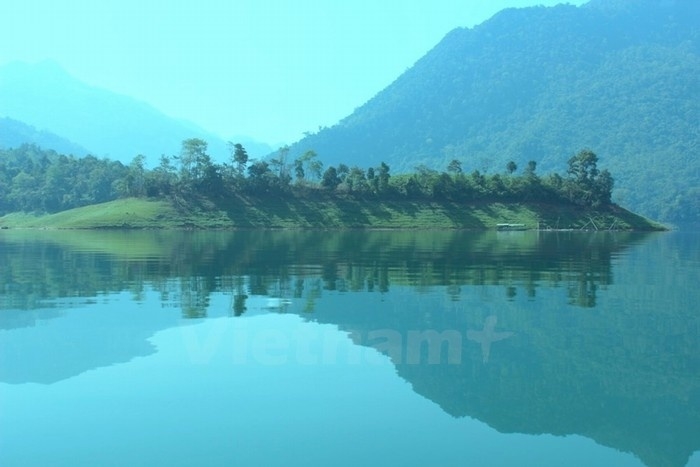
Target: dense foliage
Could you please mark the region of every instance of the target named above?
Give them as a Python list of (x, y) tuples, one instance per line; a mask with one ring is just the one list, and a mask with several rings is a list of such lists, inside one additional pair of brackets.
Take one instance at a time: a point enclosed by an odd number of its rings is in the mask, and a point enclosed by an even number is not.
[(132, 188), (127, 185), (134, 172), (120, 163), (91, 156), (80, 158), (73, 156), (61, 155), (52, 150), (44, 150), (32, 145), (24, 145), (16, 149), (0, 150), (0, 214), (16, 211), (54, 212), (107, 201), (130, 194)]
[(498, 172), (511, 160), (521, 166), (534, 159), (542, 171), (556, 170), (565, 163), (570, 148), (593, 147), (616, 175), (615, 200), (652, 218), (677, 222), (700, 221), (700, 163), (698, 158), (700, 109), (700, 1), (622, 0), (593, 2), (581, 7), (565, 5), (506, 10), (473, 29), (456, 29), (396, 81), (335, 126), (310, 135), (290, 148), (293, 156), (313, 147), (325, 163), (349, 162), (362, 166), (374, 164), (380, 156), (397, 171), (412, 170), (417, 166), (442, 167), (454, 159), (488, 173)]
[(517, 164), (512, 161), (505, 165), (503, 173), (485, 174), (474, 168), (470, 173), (463, 172), (460, 161), (454, 160), (441, 172), (421, 165), (415, 172), (392, 176), (386, 162), (366, 169), (341, 164), (324, 168), (314, 152), (310, 151), (293, 160), (288, 159), (288, 148), (283, 148), (270, 160), (251, 160), (242, 144), (230, 144), (230, 162), (216, 164), (207, 152), (207, 142), (194, 138), (183, 141), (180, 154), (176, 157), (162, 156), (159, 165), (152, 169), (146, 169), (144, 156), (136, 156), (127, 167), (121, 163), (89, 156), (83, 158), (61, 155), (28, 144), (13, 150), (0, 151), (0, 214), (16, 211), (53, 212), (125, 197), (165, 197), (184, 201), (200, 198), (217, 199), (241, 195), (259, 199), (291, 196), (309, 198), (348, 197), (374, 199), (396, 199), (427, 200), (571, 203), (587, 207), (600, 207), (610, 203), (613, 180), (609, 172), (597, 168), (598, 157), (589, 150), (584, 150), (570, 159), (566, 176), (555, 173), (542, 177), (536, 174), (536, 163), (531, 160), (520, 174), (516, 174)]

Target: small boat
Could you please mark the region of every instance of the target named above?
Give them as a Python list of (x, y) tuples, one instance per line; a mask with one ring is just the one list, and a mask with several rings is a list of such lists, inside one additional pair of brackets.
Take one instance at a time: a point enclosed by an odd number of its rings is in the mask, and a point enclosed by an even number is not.
[(500, 224), (496, 224), (496, 230), (501, 231), (516, 231), (527, 230), (527, 228), (525, 224), (510, 223), (498, 223)]

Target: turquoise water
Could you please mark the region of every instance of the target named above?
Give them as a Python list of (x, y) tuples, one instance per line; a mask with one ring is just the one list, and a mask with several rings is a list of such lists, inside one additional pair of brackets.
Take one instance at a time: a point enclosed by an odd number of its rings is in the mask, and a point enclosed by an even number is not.
[(616, 233), (308, 232), (2, 232), (0, 244), (0, 466), (53, 465), (552, 465), (671, 466), (700, 465), (700, 235), (678, 232), (648, 235)]

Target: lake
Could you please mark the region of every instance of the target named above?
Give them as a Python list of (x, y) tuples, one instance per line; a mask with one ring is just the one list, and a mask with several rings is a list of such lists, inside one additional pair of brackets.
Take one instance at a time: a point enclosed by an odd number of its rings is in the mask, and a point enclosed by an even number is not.
[(377, 465), (700, 466), (700, 234), (691, 232), (647, 233), (603, 232), (309, 231), (6, 231), (0, 231), (0, 464), (4, 466), (190, 466), (194, 465), (337, 466)]

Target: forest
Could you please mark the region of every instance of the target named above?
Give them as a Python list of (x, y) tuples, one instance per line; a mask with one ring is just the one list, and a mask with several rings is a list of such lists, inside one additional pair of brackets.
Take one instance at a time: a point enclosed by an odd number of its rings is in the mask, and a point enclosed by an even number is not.
[(193, 137), (184, 141), (178, 156), (161, 156), (159, 165), (152, 169), (145, 168), (145, 156), (138, 155), (127, 165), (104, 158), (89, 156), (79, 158), (30, 145), (0, 151), (0, 215), (15, 212), (51, 213), (128, 197), (168, 198), (178, 203), (187, 203), (197, 198), (218, 199), (240, 195), (263, 202), (268, 197), (302, 197), (308, 199), (326, 199), (334, 197), (355, 198), (381, 201), (398, 199), (471, 202), (490, 201), (569, 204), (596, 208), (610, 204), (614, 180), (606, 169), (598, 170), (598, 156), (587, 148), (569, 159), (566, 175), (552, 173), (542, 177), (536, 173), (536, 163), (532, 160), (519, 173), (517, 163), (510, 161), (501, 173), (483, 173), (476, 169), (465, 171), (460, 161), (455, 159), (442, 171), (422, 165), (410, 173), (391, 175), (389, 166), (383, 162), (376, 167), (363, 168), (341, 164), (325, 167), (312, 150), (293, 160), (288, 159), (289, 147), (283, 147), (269, 160), (251, 160), (242, 144), (230, 143), (230, 161), (215, 163), (207, 152), (207, 142)]
[(615, 175), (616, 185), (612, 199), (634, 211), (658, 220), (681, 224), (700, 223), (700, 165), (697, 155), (700, 114), (700, 1), (621, 0), (597, 2), (578, 8), (571, 5), (505, 10), (477, 27), (455, 29), (400, 77), (338, 124), (313, 132), (291, 146), (292, 157), (313, 148), (328, 165), (350, 160), (362, 166), (381, 156), (397, 173), (424, 164), (439, 168), (457, 158), (483, 171), (499, 171), (511, 160), (523, 167), (531, 160), (537, 161), (539, 170), (546, 172), (560, 170), (573, 150), (591, 146)]

